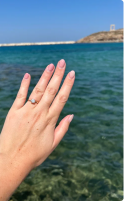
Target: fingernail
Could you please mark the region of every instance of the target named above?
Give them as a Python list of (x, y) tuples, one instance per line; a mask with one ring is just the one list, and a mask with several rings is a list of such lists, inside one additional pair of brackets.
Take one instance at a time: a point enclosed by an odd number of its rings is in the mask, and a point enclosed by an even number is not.
[(71, 71), (69, 74), (69, 76), (72, 80), (73, 79), (75, 75), (75, 71)]
[(65, 60), (63, 59), (62, 58), (59, 62), (59, 68), (64, 68), (65, 64)]
[(28, 79), (29, 78), (29, 74), (27, 72), (24, 76), (24, 79)]
[(73, 114), (69, 116), (68, 121), (71, 122), (73, 120), (74, 116)]
[(47, 68), (47, 69), (49, 72), (53, 71), (54, 67), (53, 63), (52, 65), (51, 63)]

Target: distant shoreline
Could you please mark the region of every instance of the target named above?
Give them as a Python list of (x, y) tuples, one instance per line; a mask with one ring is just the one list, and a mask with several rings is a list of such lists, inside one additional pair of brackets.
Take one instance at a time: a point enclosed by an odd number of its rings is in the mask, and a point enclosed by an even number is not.
[(73, 44), (76, 42), (74, 41), (62, 41), (60, 42), (43, 42), (29, 43), (12, 43), (4, 44), (0, 44), (0, 47), (9, 46), (25, 46), (38, 45), (49, 45), (62, 44)]
[(55, 45), (59, 44), (57, 45), (62, 44), (92, 44), (97, 43), (95, 44), (99, 43), (97, 44), (102, 43), (100, 44), (105, 43), (123, 43), (123, 41), (117, 40), (113, 41), (94, 41), (86, 42), (88, 41), (83, 42), (85, 41), (81, 42), (73, 41), (57, 42), (44, 42), (30, 43), (12, 43), (4, 44), (0, 44), (0, 47), (8, 47), (11, 46), (9, 47), (14, 46), (26, 46), (41, 45)]

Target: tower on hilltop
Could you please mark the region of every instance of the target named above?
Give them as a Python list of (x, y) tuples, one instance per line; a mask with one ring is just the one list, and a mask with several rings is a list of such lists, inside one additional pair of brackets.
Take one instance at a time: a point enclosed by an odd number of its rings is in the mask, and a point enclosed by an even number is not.
[(115, 31), (115, 24), (111, 24), (113, 25), (110, 25), (110, 31)]

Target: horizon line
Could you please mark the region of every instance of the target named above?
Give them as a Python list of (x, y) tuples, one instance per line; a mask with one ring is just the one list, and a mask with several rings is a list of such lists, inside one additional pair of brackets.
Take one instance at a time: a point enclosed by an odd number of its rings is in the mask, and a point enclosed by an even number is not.
[(48, 45), (61, 44), (73, 44), (76, 42), (74, 41), (61, 41), (57, 42), (35, 42), (31, 43), (33, 42), (26, 43), (20, 42), (22, 43), (6, 43), (0, 44), (0, 47), (5, 46), (24, 46), (37, 45)]

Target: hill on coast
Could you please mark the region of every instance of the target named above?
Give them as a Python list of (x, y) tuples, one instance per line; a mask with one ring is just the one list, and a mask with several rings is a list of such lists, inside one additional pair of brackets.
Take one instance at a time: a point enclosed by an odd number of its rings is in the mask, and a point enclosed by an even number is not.
[(123, 42), (123, 29), (117, 29), (119, 30), (111, 31), (104, 31), (95, 33), (81, 39), (75, 42), (78, 43), (91, 43), (106, 42)]

